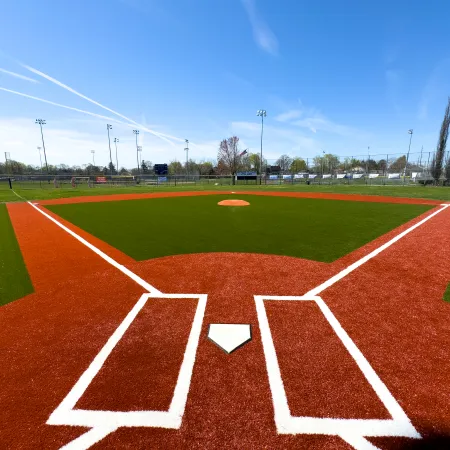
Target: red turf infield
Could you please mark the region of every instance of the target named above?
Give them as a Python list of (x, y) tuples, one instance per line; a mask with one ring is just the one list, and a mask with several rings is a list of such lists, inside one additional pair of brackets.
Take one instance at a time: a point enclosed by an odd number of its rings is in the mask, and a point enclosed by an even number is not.
[[(236, 254), (207, 254), (170, 257), (136, 263), (118, 252), (113, 255), (110, 248), (85, 232), (83, 236), (165, 293), (207, 293), (208, 301), (183, 423), (180, 430), (138, 428), (120, 429), (104, 439), (94, 448), (246, 448), (350, 448), (340, 437), (278, 435), (274, 428), (273, 411), (253, 298), (254, 294), (279, 295), (301, 295), (399, 232), (397, 230), (332, 264), (275, 256)], [(7, 207), (37, 293), (0, 308), (0, 340), (8, 351), (4, 356), (1, 372), (1, 424), (0, 448), (58, 448), (83, 433), (86, 428), (45, 426), (46, 419), (65, 396), (144, 290), (25, 203)], [(448, 260), (450, 256), (450, 211), (446, 210), (323, 293), (322, 297), (383, 380), (421, 433), (450, 432), (448, 401), (450, 394), (450, 309), (441, 299), (450, 275)], [(354, 417), (385, 418), (387, 412), (313, 304), (267, 303), (267, 311), (292, 413)], [(164, 307), (161, 300), (144, 310), (105, 365), (77, 406), (88, 408), (106, 404), (109, 409), (143, 407), (148, 399), (149, 406), (166, 407), (168, 394), (164, 384), (148, 375), (160, 369), (148, 355), (156, 349), (151, 342), (170, 338), (154, 328), (164, 323), (183, 340), (187, 323), (193, 315), (192, 302)], [(226, 355), (206, 339), (207, 324), (217, 322), (253, 323), (253, 341), (231, 355)], [(174, 379), (181, 349), (174, 347), (170, 358), (162, 356), (168, 378)], [(381, 448), (396, 448), (407, 440), (384, 438), (371, 441)]]

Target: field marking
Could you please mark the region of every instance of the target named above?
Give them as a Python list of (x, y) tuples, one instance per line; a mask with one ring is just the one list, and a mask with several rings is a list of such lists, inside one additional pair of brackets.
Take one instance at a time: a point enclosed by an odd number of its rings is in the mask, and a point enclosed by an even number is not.
[(440, 209), (429, 215), (419, 222), (410, 227), (379, 247), (346, 268), (323, 283), (307, 292), (304, 296), (316, 296), (323, 292), (323, 291), (342, 279), (374, 257), (391, 246), (399, 240), (411, 232), (425, 223), (429, 220), (449, 207), (450, 204), (443, 204)]
[[(46, 423), (50, 425), (63, 425), (88, 427), (92, 429), (70, 442), (63, 448), (67, 450), (86, 450), (120, 427), (155, 427), (173, 429), (180, 428), (186, 404), (206, 307), (207, 294), (143, 294), (111, 336), (66, 396), (50, 416)], [(76, 404), (94, 379), (117, 344), (122, 338), (141, 310), (150, 298), (185, 299), (198, 299), (197, 306), (171, 402), (170, 406), (168, 411), (153, 410), (141, 411), (114, 411), (74, 409)]]
[(83, 238), (51, 216), (29, 201), (26, 202), (40, 213), (50, 220), (62, 229), (68, 233), (103, 259), (111, 265), (113, 266), (130, 278), (142, 287), (147, 291), (152, 294), (162, 294), (159, 290), (141, 278), (126, 267), (122, 265)]
[[(255, 295), (254, 297), (263, 348), (274, 410), (274, 418), (278, 434), (311, 434), (334, 435), (339, 436), (357, 450), (377, 449), (363, 437), (370, 436), (399, 436), (420, 439), (421, 437), (403, 410), (353, 341), (320, 296), (309, 295), (301, 296), (265, 296)], [(393, 419), (348, 419), (313, 417), (292, 416), (290, 411), (273, 340), (264, 304), (264, 300), (291, 301), (314, 301), (318, 306), (330, 325), (345, 347)]]

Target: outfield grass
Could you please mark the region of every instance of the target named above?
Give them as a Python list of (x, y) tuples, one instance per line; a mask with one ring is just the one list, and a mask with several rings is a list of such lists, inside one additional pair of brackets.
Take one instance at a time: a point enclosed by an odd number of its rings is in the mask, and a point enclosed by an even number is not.
[(450, 283), (449, 283), (443, 297), (444, 301), (449, 302), (450, 304)]
[[(208, 252), (244, 252), (285, 255), (329, 262), (341, 257), (431, 208), (426, 205), (413, 205), (357, 202), (243, 195), (212, 195), (204, 196), (146, 199), (114, 202), (69, 204), (47, 206), (50, 210), (122, 251), (137, 260), (142, 260), (169, 255)], [(238, 198), (247, 200), (252, 205), (245, 207), (225, 207), (216, 205), (221, 199)]]
[(23, 260), (22, 256), (7, 210), (6, 205), (0, 203), (0, 306), (33, 292), (33, 287)]
[[(347, 185), (343, 184), (335, 185), (309, 185), (304, 184), (258, 185), (253, 184), (232, 186), (228, 185), (200, 184), (187, 184), (183, 185), (171, 186), (159, 185), (119, 187), (99, 186), (92, 188), (80, 185), (76, 189), (66, 185), (61, 188), (46, 188), (42, 189), (37, 186), (24, 189), (18, 186), (14, 189), (18, 194), (30, 200), (40, 200), (56, 198), (63, 198), (81, 196), (104, 195), (130, 193), (157, 192), (170, 191), (176, 192), (210, 190), (224, 191), (230, 189), (234, 191), (247, 191), (258, 190), (302, 192), (318, 192), (389, 196), (432, 199), (450, 201), (450, 187), (416, 186), (395, 186), (389, 185), (383, 186), (363, 185)], [(8, 189), (0, 189), (0, 201), (21, 201)]]

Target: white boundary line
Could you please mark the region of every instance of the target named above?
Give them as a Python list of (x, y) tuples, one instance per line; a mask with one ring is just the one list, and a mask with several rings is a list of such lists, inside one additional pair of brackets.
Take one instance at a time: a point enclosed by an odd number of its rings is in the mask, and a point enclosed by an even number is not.
[(440, 209), (429, 215), (422, 220), (410, 227), (393, 238), (370, 253), (349, 266), (320, 285), (306, 293), (305, 296), (317, 296), (323, 291), (342, 279), (359, 267), (367, 262), (408, 234), (425, 223), (432, 218), (443, 211), (450, 206), (450, 204), (442, 204)]
[(26, 202), (40, 213), (50, 220), (62, 229), (71, 235), (80, 242), (87, 247), (111, 265), (113, 266), (130, 278), (142, 287), (147, 291), (152, 294), (161, 294), (161, 292), (153, 286), (128, 269), (128, 268), (122, 265), (80, 236), (58, 221), (48, 214), (43, 211), (38, 207), (29, 201)]
[[(400, 436), (414, 438), (422, 438), (416, 430), (401, 407), (378, 376), (367, 360), (343, 328), (321, 297), (308, 295), (299, 297), (293, 296), (258, 296), (254, 296), (270, 387), (273, 401), (275, 421), (278, 433), (283, 434), (310, 434), (337, 435), (358, 450), (377, 448), (364, 439), (365, 436)], [(264, 300), (291, 301), (313, 301), (317, 304), (332, 328), (356, 363), (363, 374), (393, 419), (349, 419), (295, 416), (291, 415), (271, 332), (264, 304)]]
[[(120, 427), (156, 427), (174, 429), (180, 428), (185, 408), (206, 307), (207, 295), (203, 294), (143, 294), (112, 335), (60, 404), (53, 412), (47, 421), (47, 425), (64, 425), (90, 427), (90, 430), (63, 447), (67, 450), (85, 450)], [(197, 307), (169, 409), (168, 411), (153, 410), (141, 411), (114, 411), (74, 409), (76, 404), (96, 376), (111, 353), (147, 302), (150, 298), (183, 299), (198, 299)]]

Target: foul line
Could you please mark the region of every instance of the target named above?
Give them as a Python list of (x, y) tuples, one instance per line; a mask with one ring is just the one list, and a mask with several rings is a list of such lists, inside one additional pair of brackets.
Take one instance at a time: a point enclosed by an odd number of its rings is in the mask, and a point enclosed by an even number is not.
[(449, 207), (450, 204), (442, 204), (442, 208), (436, 211), (396, 236), (381, 246), (370, 253), (349, 266), (320, 285), (307, 292), (304, 296), (317, 296), (326, 289), (342, 279), (380, 253), (388, 248), (402, 238), (425, 223), (429, 220)]
[(152, 294), (161, 294), (161, 292), (153, 286), (144, 280), (124, 266), (120, 264), (102, 251), (77, 234), (45, 212), (29, 201), (26, 202), (40, 213), (46, 217), (62, 229), (71, 235), (80, 242), (87, 247), (111, 265), (113, 266), (130, 278), (142, 287), (148, 292)]

